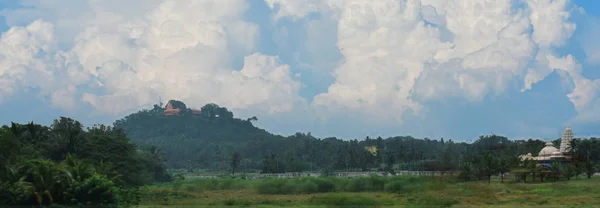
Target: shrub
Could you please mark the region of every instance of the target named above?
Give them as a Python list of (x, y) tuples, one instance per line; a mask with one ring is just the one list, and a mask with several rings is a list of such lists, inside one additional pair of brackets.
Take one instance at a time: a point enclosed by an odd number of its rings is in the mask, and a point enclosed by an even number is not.
[(331, 179), (327, 178), (314, 178), (312, 179), (317, 186), (317, 192), (322, 193), (335, 191), (335, 185), (333, 181)]
[(121, 188), (123, 189), (118, 189), (118, 196), (117, 201), (119, 206), (122, 207), (128, 207), (138, 205), (140, 204), (142, 196), (144, 191), (142, 189), (138, 188)]
[(386, 181), (386, 177), (384, 177), (376, 175), (372, 175), (368, 177), (367, 191), (383, 191)]
[(402, 193), (404, 189), (405, 183), (404, 183), (400, 181), (392, 181), (386, 184), (385, 185), (384, 189), (386, 192), (395, 193)]
[(298, 180), (294, 181), (289, 181), (292, 182), (294, 188), (293, 192), (296, 194), (304, 194), (317, 193), (318, 191), (318, 185), (311, 180)]
[(22, 205), (26, 204), (31, 201), (32, 201), (32, 194), (27, 192), (24, 186), (26, 184), (22, 184), (18, 182), (17, 183), (3, 182), (1, 183), (0, 184), (0, 205)]
[(363, 177), (358, 177), (360, 178), (355, 178), (350, 180), (348, 184), (346, 186), (346, 191), (355, 192), (361, 192), (366, 190), (367, 184), (367, 179)]
[(247, 200), (243, 200), (229, 199), (225, 199), (227, 200), (223, 201), (223, 204), (227, 206), (249, 206), (253, 203)]
[(370, 175), (372, 176), (365, 177), (361, 177), (350, 179), (348, 179), (348, 182), (345, 187), (345, 191), (354, 192), (363, 192), (367, 191), (374, 192), (383, 191), (386, 183), (386, 177), (384, 177), (376, 175)]
[(459, 201), (458, 200), (451, 197), (441, 196), (420, 196), (416, 199), (408, 200), (408, 205), (411, 205), (415, 207), (450, 207), (454, 205), (459, 203)]
[(263, 194), (289, 194), (293, 193), (293, 188), (288, 185), (286, 179), (267, 179), (261, 183), (258, 184), (256, 188), (257, 188), (258, 193)]
[(118, 188), (114, 186), (113, 182), (109, 180), (105, 177), (97, 174), (95, 174), (89, 178), (88, 178), (81, 182), (73, 180), (72, 186), (65, 191), (65, 202), (72, 205), (104, 205), (117, 204), (119, 199), (118, 195), (119, 193)]
[(261, 183), (257, 184), (256, 189), (260, 194), (301, 194), (322, 193), (335, 191), (335, 185), (332, 181), (327, 178), (299, 178), (295, 179), (267, 179)]
[(342, 206), (359, 206), (363, 205), (363, 206), (367, 205), (369, 206), (378, 205), (379, 203), (378, 201), (372, 198), (365, 196), (358, 195), (338, 194), (330, 194), (328, 195), (314, 197), (310, 199), (310, 203), (315, 205), (319, 205)]

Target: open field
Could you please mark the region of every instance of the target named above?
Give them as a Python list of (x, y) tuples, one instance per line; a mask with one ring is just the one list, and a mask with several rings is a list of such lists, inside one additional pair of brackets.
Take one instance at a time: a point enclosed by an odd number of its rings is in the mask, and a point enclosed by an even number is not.
[(370, 176), (350, 179), (313, 177), (307, 178), (243, 180), (244, 179), (194, 179), (146, 187), (147, 193), (142, 202), (142, 207), (164, 207), (233, 206), (276, 207), (281, 206), (304, 207), (344, 206), (349, 205), (388, 207), (600, 207), (600, 177), (573, 179), (569, 181), (563, 181), (525, 184), (508, 181), (502, 184), (496, 177), (490, 185), (483, 181), (463, 182), (456, 182), (453, 177), (396, 176), (392, 177)]

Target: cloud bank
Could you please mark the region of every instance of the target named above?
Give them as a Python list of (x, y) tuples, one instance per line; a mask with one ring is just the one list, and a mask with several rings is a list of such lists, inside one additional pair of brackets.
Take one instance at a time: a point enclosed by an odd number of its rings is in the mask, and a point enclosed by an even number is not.
[[(585, 74), (599, 62), (597, 42), (580, 45), (585, 57), (580, 57), (568, 50), (580, 26), (574, 17), (582, 17), (588, 26), (583, 32), (585, 38), (600, 35), (595, 18), (569, 0), (488, 0), (474, 1), (452, 0), (334, 0), (304, 1), (280, 0), (251, 1), (239, 0), (133, 0), (128, 2), (79, 0), (22, 0), (24, 7), (4, 10), (2, 14), (10, 28), (0, 36), (0, 105), (26, 89), (36, 89), (33, 95), (57, 109), (67, 110), (82, 108), (92, 109), (89, 116), (101, 115), (117, 117), (156, 103), (158, 97), (182, 100), (195, 107), (210, 102), (225, 106), (244, 116), (253, 115), (266, 118), (261, 124), (276, 132), (288, 134), (298, 131), (313, 131), (325, 135), (360, 137), (367, 134), (412, 134), (428, 136), (450, 135), (468, 137), (487, 132), (488, 127), (461, 132), (454, 130), (498, 115), (478, 115), (477, 104), (487, 104), (478, 112), (532, 109), (542, 111), (539, 107), (515, 104), (510, 109), (495, 103), (548, 102), (549, 97), (536, 97), (539, 93), (551, 95), (557, 91), (536, 91), (536, 87), (557, 76), (559, 81), (548, 85), (559, 84), (567, 89), (562, 99), (571, 106), (555, 107), (560, 111), (574, 110), (574, 115), (554, 117), (550, 119), (568, 119), (549, 122), (532, 119), (536, 112), (503, 118), (499, 130), (514, 136), (549, 136), (555, 134), (550, 129), (571, 123), (584, 125), (598, 122), (600, 80)], [(257, 21), (252, 18), (257, 7), (264, 7), (270, 12), (268, 21)], [(329, 76), (333, 81), (324, 90), (312, 87), (319, 78)], [(264, 37), (271, 37), (275, 53), (264, 53)], [(459, 122), (454, 111), (472, 119)], [(311, 96), (301, 95), (305, 89), (313, 90)], [(298, 56), (306, 58), (299, 63)]]

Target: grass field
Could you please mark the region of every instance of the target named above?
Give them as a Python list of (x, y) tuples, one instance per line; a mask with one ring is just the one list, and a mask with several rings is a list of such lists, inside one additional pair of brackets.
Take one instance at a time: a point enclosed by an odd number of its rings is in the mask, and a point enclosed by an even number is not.
[(504, 183), (495, 180), (490, 184), (484, 181), (464, 182), (456, 182), (454, 178), (406, 176), (385, 177), (371, 176), (351, 179), (326, 178), (265, 179), (261, 180), (226, 179), (197, 179), (157, 185), (146, 187), (146, 195), (142, 203), (142, 207), (197, 207), (231, 206), (272, 207), (286, 206), (299, 207), (363, 206), (374, 207), (600, 207), (600, 177), (575, 179), (554, 182), (525, 184), (508, 181)]

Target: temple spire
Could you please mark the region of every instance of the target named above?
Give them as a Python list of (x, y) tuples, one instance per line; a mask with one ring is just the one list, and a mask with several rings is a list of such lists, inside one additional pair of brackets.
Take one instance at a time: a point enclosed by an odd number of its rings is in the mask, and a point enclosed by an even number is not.
[(569, 152), (570, 150), (570, 144), (571, 142), (574, 138), (573, 133), (570, 127), (571, 126), (567, 126), (562, 136), (561, 141), (560, 148), (560, 152), (564, 152), (562, 153)]

